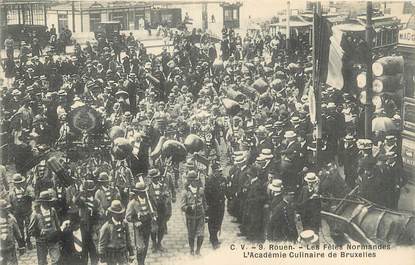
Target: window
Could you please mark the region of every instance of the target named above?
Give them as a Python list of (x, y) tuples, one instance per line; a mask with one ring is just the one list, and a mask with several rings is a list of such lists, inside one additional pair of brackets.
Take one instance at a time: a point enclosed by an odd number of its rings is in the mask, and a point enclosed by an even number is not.
[(387, 37), (387, 43), (385, 44), (389, 44), (393, 43), (392, 38), (392, 30), (388, 29), (386, 30), (385, 30)]
[(63, 28), (68, 28), (68, 15), (66, 14), (58, 14), (58, 31), (61, 32)]
[(167, 22), (167, 23), (171, 23), (173, 20), (173, 14), (169, 13), (162, 13), (161, 15), (161, 19), (162, 23)]
[(38, 5), (34, 4), (32, 8), (33, 22), (34, 25), (44, 25), (45, 21), (44, 20), (44, 10), (42, 5)]
[(392, 39), (394, 43), (397, 43), (398, 41), (398, 31), (395, 27), (393, 30), (392, 28)]
[(388, 43), (388, 31), (385, 29), (383, 29), (382, 32), (383, 36), (382, 37), (382, 45), (387, 45)]
[(233, 19), (233, 10), (231, 9), (225, 9), (224, 12), (224, 20), (227, 21), (232, 21)]
[(24, 24), (32, 24), (31, 11), (30, 6), (28, 5), (21, 5), (22, 15), (23, 13), (23, 19), (22, 24), (24, 21)]
[(119, 21), (121, 25), (121, 30), (126, 30), (128, 29), (127, 20), (128, 16), (127, 13), (123, 12), (112, 12), (114, 13), (110, 13), (110, 20), (112, 20)]
[(376, 46), (381, 46), (381, 32), (379, 31), (377, 32), (376, 33)]
[(238, 16), (239, 9), (238, 11), (238, 9), (234, 9), (233, 12), (233, 20), (237, 20)]
[(145, 14), (144, 11), (138, 10), (140, 11), (136, 11), (135, 14), (134, 25), (134, 29), (136, 29), (136, 30), (141, 28), (145, 28), (144, 27)]
[(98, 29), (99, 24), (101, 21), (101, 13), (91, 13), (89, 14), (90, 18), (90, 31), (93, 32), (97, 31)]
[(6, 24), (11, 25), (15, 24), (19, 24), (19, 22), (17, 6), (10, 6), (8, 7), (7, 8), (7, 17)]

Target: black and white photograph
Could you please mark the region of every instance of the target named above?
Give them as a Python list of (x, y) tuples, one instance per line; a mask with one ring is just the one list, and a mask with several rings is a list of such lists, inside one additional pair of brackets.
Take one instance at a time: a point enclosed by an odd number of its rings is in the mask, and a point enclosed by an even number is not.
[(415, 1), (197, 0), (0, 0), (0, 265), (141, 265), (338, 264), (415, 265)]

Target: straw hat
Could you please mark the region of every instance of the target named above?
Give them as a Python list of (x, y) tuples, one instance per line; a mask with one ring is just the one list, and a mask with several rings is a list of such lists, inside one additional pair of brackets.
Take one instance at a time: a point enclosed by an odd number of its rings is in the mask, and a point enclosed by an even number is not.
[(293, 138), (297, 136), (295, 132), (290, 130), (291, 131), (286, 131), (284, 134), (284, 138)]
[(282, 190), (283, 184), (282, 186), (282, 181), (279, 179), (273, 179), (271, 183), (268, 185), (268, 189), (275, 192), (281, 192)]
[(301, 232), (298, 239), (298, 242), (302, 244), (313, 244), (317, 242), (318, 242), (318, 237), (314, 232), (313, 230), (305, 230)]
[(38, 202), (50, 202), (54, 200), (53, 197), (52, 193), (48, 190), (40, 192), (38, 199), (35, 200)]
[(152, 178), (159, 176), (160, 174), (159, 170), (155, 168), (153, 168), (148, 171), (148, 175), (151, 179)]
[(21, 174), (17, 173), (13, 175), (12, 178), (12, 182), (15, 184), (19, 184), (24, 183), (26, 179)]
[(186, 177), (186, 178), (191, 180), (192, 179), (197, 179), (198, 177), (196, 171), (192, 170), (190, 171), (189, 171)]
[(261, 152), (260, 156), (262, 156), (266, 159), (272, 159), (274, 157), (272, 153), (271, 149), (265, 148), (261, 150)]
[(319, 181), (319, 179), (315, 173), (313, 172), (309, 172), (309, 174), (308, 172), (304, 178), (305, 181), (311, 183), (311, 182), (315, 182)]
[(133, 188), (135, 192), (144, 192), (148, 190), (148, 188), (145, 182), (141, 181), (140, 181), (136, 183), (134, 188)]
[(114, 200), (111, 202), (111, 206), (108, 209), (109, 212), (116, 214), (121, 214), (125, 212), (125, 208), (124, 207), (119, 200)]

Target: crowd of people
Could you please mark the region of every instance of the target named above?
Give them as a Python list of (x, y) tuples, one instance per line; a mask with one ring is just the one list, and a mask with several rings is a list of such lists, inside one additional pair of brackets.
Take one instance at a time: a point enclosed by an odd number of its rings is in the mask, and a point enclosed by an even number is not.
[(185, 214), (190, 254), (200, 256), (207, 222), (210, 242), (215, 249), (220, 246), (219, 234), (226, 209), (240, 229), (239, 235), (254, 243), (266, 240), (317, 243), (321, 221), (320, 210), (335, 206), (330, 199), (355, 194), (383, 207), (396, 209), (401, 187), (405, 184), (400, 155), (400, 124), (399, 109), (376, 109), (376, 115), (390, 116), (395, 124), (395, 129), (375, 134), (372, 139), (362, 139), (363, 107), (355, 94), (322, 85), (322, 149), (316, 161), (317, 137), (310, 115), (311, 53), (306, 37), (297, 43), (302, 49), (287, 51), (283, 35), (272, 36), (265, 33), (242, 36), (226, 28), (219, 48), (206, 36), (199, 40), (183, 32), (172, 34), (173, 50), (164, 47), (160, 54), (151, 54), (131, 33), (126, 50), (118, 50), (106, 39), (100, 38), (96, 44), (78, 45), (73, 55), (56, 56), (54, 50), (39, 55), (29, 49), (18, 57), (5, 59), (6, 82), (1, 91), (2, 158), (1, 175), (0, 225), (2, 264), (18, 264), (16, 250), (21, 254), (32, 247), (35, 240), (39, 265), (47, 264), (48, 257), (53, 264), (95, 264), (99, 261), (109, 264), (126, 264), (134, 259), (139, 264), (144, 264), (149, 244), (154, 252), (164, 252), (163, 237), (168, 231), (168, 222), (172, 214), (172, 204), (178, 203)]

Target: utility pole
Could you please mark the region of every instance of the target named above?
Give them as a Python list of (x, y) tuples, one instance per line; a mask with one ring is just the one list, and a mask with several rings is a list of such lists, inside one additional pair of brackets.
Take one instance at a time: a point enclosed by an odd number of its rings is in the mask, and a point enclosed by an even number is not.
[(202, 29), (203, 31), (207, 31), (208, 27), (208, 18), (207, 3), (202, 3)]
[[(320, 47), (322, 46), (320, 33), (322, 21), (321, 4), (320, 2), (316, 2), (313, 6), (313, 14), (315, 14), (313, 17), (313, 33), (312, 48), (313, 64), (313, 83), (312, 81), (314, 92), (316, 109), (315, 107), (315, 116), (316, 150), (315, 156), (316, 164), (319, 165), (321, 159), (322, 139), (322, 127), (321, 104), (321, 97), (320, 74), (320, 58), (321, 51)], [(317, 15), (317, 21), (315, 20)]]
[(72, 9), (72, 32), (76, 33), (75, 32), (75, 1), (72, 1), (71, 5)]
[(286, 19), (286, 51), (290, 52), (289, 51), (290, 49), (290, 18), (291, 14), (290, 1), (287, 1)]
[(368, 50), (367, 62), (366, 77), (366, 91), (365, 114), (365, 138), (370, 140), (372, 131), (372, 91), (373, 81), (372, 70), (372, 50), (373, 38), (372, 11), (373, 13), (372, 5), (372, 1), (367, 1), (366, 20), (365, 38)]

